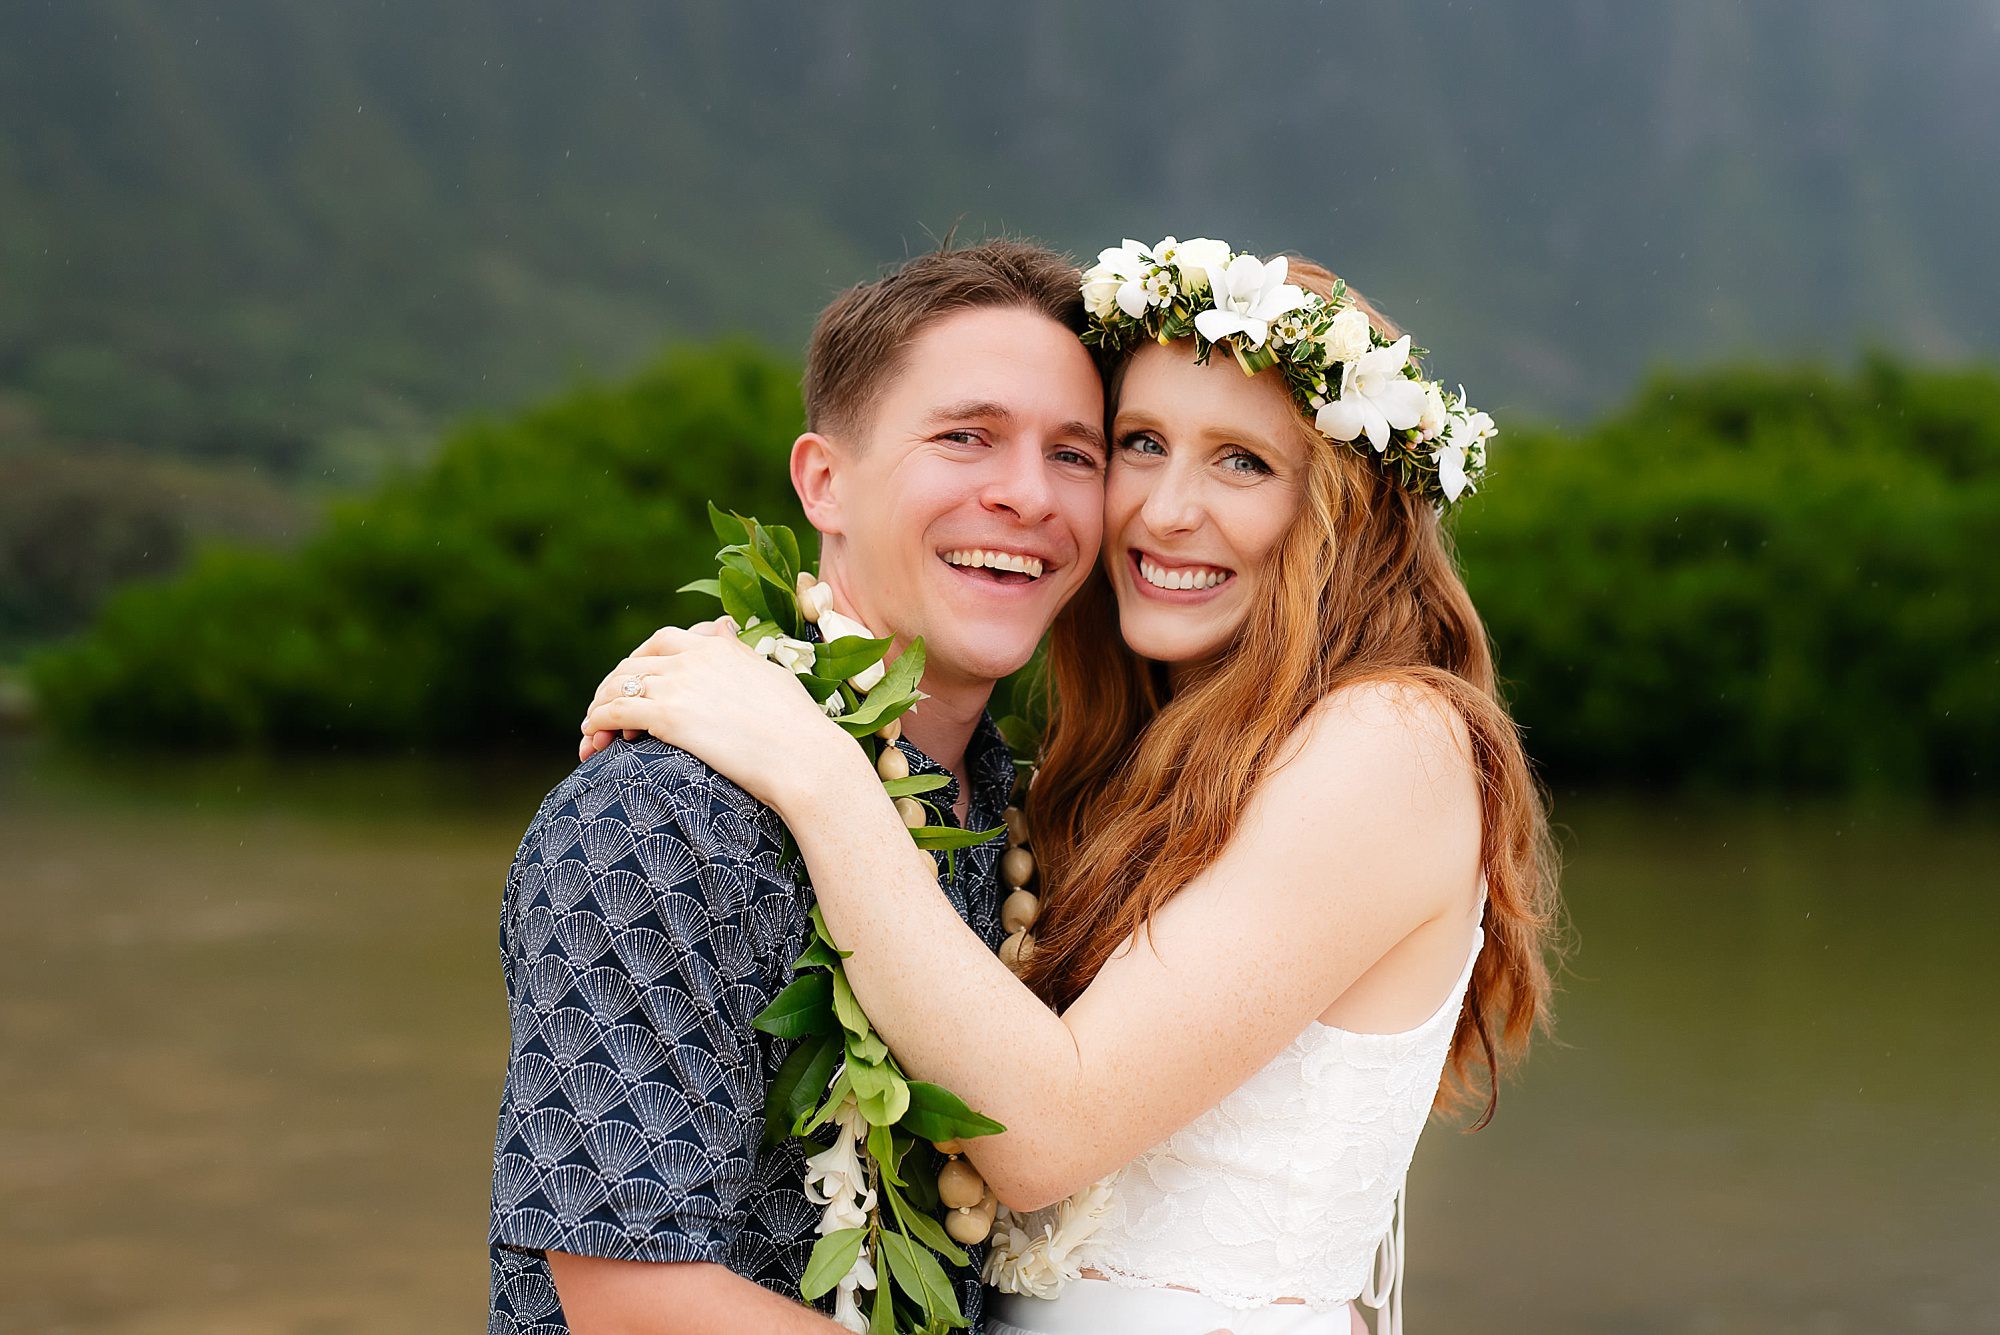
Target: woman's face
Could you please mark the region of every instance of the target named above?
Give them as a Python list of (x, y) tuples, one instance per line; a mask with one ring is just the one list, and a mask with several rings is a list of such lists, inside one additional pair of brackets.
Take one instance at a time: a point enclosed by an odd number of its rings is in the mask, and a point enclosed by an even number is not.
[(1247, 376), (1227, 353), (1219, 350), (1205, 366), (1195, 364), (1190, 343), (1147, 344), (1130, 361), (1118, 393), (1106, 490), (1103, 562), (1118, 603), (1122, 637), (1138, 656), (1172, 665), (1198, 665), (1226, 650), (1270, 576), (1266, 563), (1299, 512), (1306, 490), (1307, 446), (1299, 414), (1276, 371)]

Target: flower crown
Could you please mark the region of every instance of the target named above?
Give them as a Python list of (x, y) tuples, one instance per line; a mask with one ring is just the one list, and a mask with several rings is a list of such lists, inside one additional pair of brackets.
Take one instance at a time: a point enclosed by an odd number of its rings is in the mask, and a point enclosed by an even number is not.
[(1436, 382), (1424, 380), (1409, 336), (1387, 341), (1336, 279), (1330, 300), (1287, 282), (1287, 261), (1234, 253), (1221, 240), (1168, 238), (1149, 248), (1131, 240), (1101, 252), (1097, 264), (1084, 273), (1081, 291), (1091, 320), (1082, 341), (1116, 351), (1149, 337), (1163, 343), (1192, 336), (1202, 365), (1216, 346), (1226, 346), (1247, 375), (1275, 366), (1298, 407), (1324, 437), (1374, 457), (1393, 480), (1444, 509), (1477, 486), (1485, 474), (1486, 443), (1495, 433), (1494, 421)]

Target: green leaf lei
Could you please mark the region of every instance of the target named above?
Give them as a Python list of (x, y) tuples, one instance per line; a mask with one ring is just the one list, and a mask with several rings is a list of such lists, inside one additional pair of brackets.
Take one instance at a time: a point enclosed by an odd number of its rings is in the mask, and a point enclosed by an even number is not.
[[(775, 1038), (796, 1041), (767, 1094), (766, 1143), (792, 1137), (806, 1141), (810, 1152), (824, 1148), (813, 1134), (832, 1121), (850, 1096), (869, 1129), (858, 1150), (877, 1201), (866, 1226), (825, 1233), (814, 1247), (801, 1284), (800, 1298), (815, 1302), (840, 1285), (866, 1247), (878, 1275), (867, 1327), (871, 1335), (933, 1335), (968, 1326), (945, 1266), (968, 1267), (971, 1258), (945, 1232), (936, 1184), (943, 1158), (933, 1144), (975, 1138), (1005, 1130), (946, 1089), (907, 1077), (855, 998), (817, 904), (810, 909), (811, 936), (793, 966), (796, 976), (752, 1022), (755, 1028)], [(711, 506), (710, 519), (720, 543), (718, 576), (683, 588), (716, 596), (752, 646), (773, 633), (800, 640), (808, 623), (799, 603), (801, 553), (793, 531)], [(875, 762), (891, 743), (880, 734), (918, 702), (925, 653), (921, 639), (911, 644), (864, 695), (849, 680), (884, 660), (891, 641), (850, 636), (815, 645), (810, 670), (796, 672), (802, 683)], [(915, 846), (946, 853), (985, 842), (1005, 831), (965, 831), (933, 821), (910, 831)], [(947, 783), (939, 776), (910, 776), (883, 782), (888, 795), (920, 802), (934, 818), (937, 809), (922, 797)]]

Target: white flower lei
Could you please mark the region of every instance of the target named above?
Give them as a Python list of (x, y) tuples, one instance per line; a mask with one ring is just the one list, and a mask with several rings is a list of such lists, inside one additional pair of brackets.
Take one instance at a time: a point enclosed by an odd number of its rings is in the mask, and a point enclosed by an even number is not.
[(1105, 251), (1083, 276), (1081, 290), (1091, 321), (1083, 341), (1117, 351), (1148, 338), (1164, 343), (1192, 337), (1203, 365), (1215, 346), (1225, 346), (1247, 374), (1277, 367), (1300, 410), (1323, 436), (1373, 458), (1395, 482), (1446, 509), (1484, 480), (1487, 442), (1496, 434), (1492, 418), (1467, 404), (1462, 386), (1454, 393), (1423, 376), (1409, 335), (1390, 342), (1374, 328), (1337, 279), (1331, 300), (1287, 282), (1288, 261), (1233, 252), (1224, 242), (1203, 238), (1181, 242), (1170, 236), (1151, 248), (1129, 239)]

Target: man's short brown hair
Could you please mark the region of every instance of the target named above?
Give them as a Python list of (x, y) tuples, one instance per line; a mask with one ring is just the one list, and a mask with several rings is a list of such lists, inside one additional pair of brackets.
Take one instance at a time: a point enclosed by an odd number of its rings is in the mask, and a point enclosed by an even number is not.
[(1020, 308), (1039, 313), (1078, 333), (1086, 326), (1077, 268), (1068, 258), (1033, 242), (1000, 238), (956, 249), (946, 248), (913, 258), (884, 277), (846, 290), (822, 311), (809, 341), (803, 387), (807, 430), (850, 434), (863, 428), (887, 381), (900, 370), (907, 347), (929, 324), (958, 311), (982, 308)]

